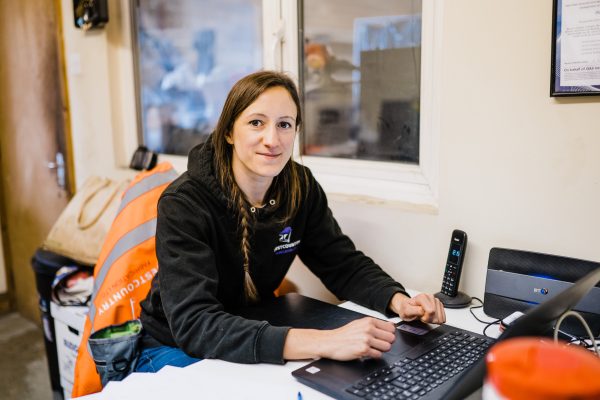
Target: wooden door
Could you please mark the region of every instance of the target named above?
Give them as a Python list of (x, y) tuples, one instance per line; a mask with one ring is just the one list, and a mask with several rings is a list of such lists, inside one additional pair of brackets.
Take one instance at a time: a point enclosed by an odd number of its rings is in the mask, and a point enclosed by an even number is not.
[[(55, 0), (0, 0), (0, 97), (0, 202), (2, 214), (2, 235), (8, 280), (8, 290), (13, 308), (28, 318), (39, 323), (38, 299), (35, 284), (35, 276), (31, 267), (30, 259), (49, 231), (52, 225), (68, 202), (69, 192), (67, 187), (62, 187), (57, 183), (57, 169), (49, 168), (51, 163), (56, 163), (58, 153), (63, 154), (69, 166), (68, 147), (65, 132), (68, 110), (66, 105), (59, 11), (59, 2)], [(66, 172), (65, 186), (72, 180)]]

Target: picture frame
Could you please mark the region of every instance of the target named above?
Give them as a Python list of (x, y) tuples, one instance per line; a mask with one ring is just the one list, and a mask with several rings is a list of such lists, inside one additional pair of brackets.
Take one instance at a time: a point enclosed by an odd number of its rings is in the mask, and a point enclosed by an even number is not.
[(600, 95), (600, 28), (600, 2), (592, 2), (584, 0), (553, 0), (551, 77), (550, 92), (550, 97), (575, 96), (585, 96)]

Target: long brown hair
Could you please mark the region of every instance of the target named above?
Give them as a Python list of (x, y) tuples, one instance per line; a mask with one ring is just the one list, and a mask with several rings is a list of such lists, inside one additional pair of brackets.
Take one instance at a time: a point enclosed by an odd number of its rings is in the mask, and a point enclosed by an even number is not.
[[(296, 121), (296, 131), (302, 123), (302, 117), (300, 101), (296, 86), (292, 80), (285, 74), (273, 71), (259, 71), (246, 76), (235, 83), (228, 95), (211, 139), (215, 151), (214, 161), (215, 171), (221, 186), (225, 192), (230, 194), (230, 206), (239, 218), (244, 271), (245, 275), (244, 286), (245, 299), (249, 302), (254, 302), (259, 299), (258, 292), (249, 273), (250, 257), (250, 238), (255, 216), (247, 199), (235, 180), (232, 168), (233, 148), (226, 140), (228, 136), (232, 134), (234, 123), (243, 111), (268, 89), (275, 87), (282, 87), (287, 90), (295, 104), (297, 112)], [(267, 193), (268, 198), (275, 200), (275, 205), (281, 211), (277, 213), (283, 216), (278, 222), (284, 223), (292, 219), (297, 211), (305, 191), (301, 183), (306, 181), (299, 177), (303, 172), (290, 157), (283, 169), (274, 179)]]

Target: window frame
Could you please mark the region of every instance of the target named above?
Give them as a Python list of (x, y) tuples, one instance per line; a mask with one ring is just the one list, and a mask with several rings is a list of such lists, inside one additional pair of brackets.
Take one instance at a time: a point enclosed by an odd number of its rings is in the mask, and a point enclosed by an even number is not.
[[(421, 98), (419, 160), (419, 165), (403, 163), (344, 159), (340, 158), (300, 155), (301, 143), (297, 137), (294, 155), (296, 160), (309, 167), (326, 192), (334, 195), (335, 199), (357, 202), (404, 206), (409, 205), (418, 205), (421, 210), (428, 212), (437, 212), (439, 161), (439, 120), (441, 38), (442, 28), (442, 1), (422, 1)], [(282, 15), (286, 23), (286, 39), (282, 44), (284, 48), (284, 71), (288, 71), (296, 78), (300, 76), (299, 61), (298, 23), (301, 4), (293, 0), (282, 0)], [(293, 52), (292, 46), (298, 46)]]

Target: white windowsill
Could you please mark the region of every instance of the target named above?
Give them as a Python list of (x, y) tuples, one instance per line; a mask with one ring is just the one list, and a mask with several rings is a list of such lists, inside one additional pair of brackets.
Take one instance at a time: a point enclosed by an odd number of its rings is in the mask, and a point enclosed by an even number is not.
[(433, 191), (420, 166), (414, 165), (383, 162), (326, 158), (303, 156), (300, 162), (309, 167), (328, 195), (331, 200), (400, 208), (412, 211), (433, 214), (437, 213), (437, 202)]

